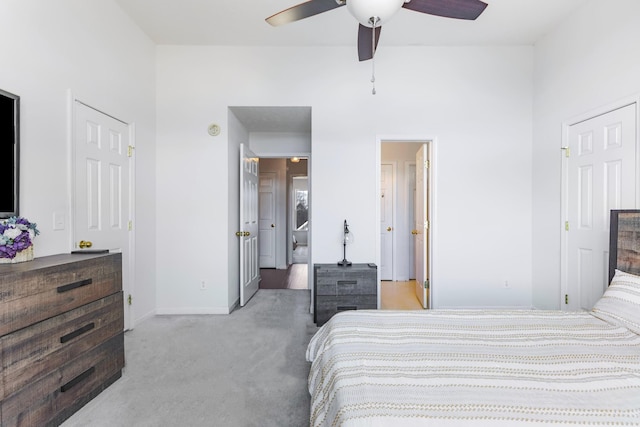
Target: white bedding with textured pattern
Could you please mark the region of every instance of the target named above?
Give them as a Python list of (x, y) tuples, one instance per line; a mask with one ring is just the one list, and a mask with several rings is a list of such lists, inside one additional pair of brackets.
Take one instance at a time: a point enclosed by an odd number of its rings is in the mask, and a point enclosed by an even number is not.
[(623, 325), (618, 326), (600, 319), (589, 312), (436, 310), (416, 312), (374, 311), (344, 312), (336, 315), (318, 331), (308, 346), (307, 358), (312, 364), (309, 376), (309, 390), (311, 394), (311, 426), (440, 426), (589, 425), (640, 425), (640, 336)]

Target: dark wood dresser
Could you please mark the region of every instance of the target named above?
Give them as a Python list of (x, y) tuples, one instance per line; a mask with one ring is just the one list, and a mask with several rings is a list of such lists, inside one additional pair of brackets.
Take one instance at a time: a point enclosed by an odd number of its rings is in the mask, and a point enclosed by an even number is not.
[(375, 264), (353, 264), (349, 266), (340, 266), (336, 264), (314, 264), (314, 321), (319, 327), (339, 311), (377, 308), (377, 268)]
[(98, 255), (57, 255), (37, 258), (30, 262), (0, 265), (0, 351), (2, 366), (0, 389), (0, 425), (4, 427), (13, 426), (57, 426), (121, 376), (124, 360), (124, 329), (122, 283), (122, 259), (120, 253)]

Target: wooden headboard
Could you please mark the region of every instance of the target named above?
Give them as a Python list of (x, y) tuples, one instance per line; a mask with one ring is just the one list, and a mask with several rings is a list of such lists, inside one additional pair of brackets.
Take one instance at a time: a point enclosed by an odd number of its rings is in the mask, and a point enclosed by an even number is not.
[(640, 275), (640, 210), (611, 210), (610, 219), (609, 265), (609, 284), (616, 270), (617, 269), (630, 273)]

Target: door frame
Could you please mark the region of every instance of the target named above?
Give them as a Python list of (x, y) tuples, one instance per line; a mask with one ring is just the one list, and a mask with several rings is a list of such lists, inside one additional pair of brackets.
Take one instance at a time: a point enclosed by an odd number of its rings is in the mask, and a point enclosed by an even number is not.
[[(287, 208), (288, 213), (287, 229), (288, 236), (293, 236), (293, 225), (295, 221), (296, 212), (295, 199), (295, 190), (293, 186), (294, 178), (306, 178), (307, 184), (308, 197), (310, 197), (311, 193), (309, 186), (309, 175), (295, 174), (291, 174), (289, 182), (287, 184), (291, 191), (288, 195), (289, 202)], [(293, 264), (293, 244), (292, 239), (287, 239), (287, 253), (286, 255), (288, 264)], [(309, 160), (307, 160), (307, 174), (309, 167)], [(307, 230), (307, 239), (309, 238), (310, 232)], [(310, 212), (310, 204), (309, 209), (308, 216)], [(308, 246), (308, 239), (307, 244)]]
[[(75, 131), (76, 103), (80, 103), (127, 125), (129, 135), (129, 144), (132, 148), (132, 153), (130, 157), (128, 170), (129, 176), (129, 219), (133, 225), (128, 234), (128, 289), (122, 291), (128, 291), (128, 295), (122, 295), (126, 303), (130, 295), (133, 301), (135, 294), (135, 237), (136, 233), (135, 202), (135, 189), (136, 129), (136, 122), (122, 119), (110, 114), (77, 96), (69, 89), (67, 95), (67, 124), (68, 168), (67, 187), (69, 202), (67, 208), (67, 212), (70, 227), (68, 245), (70, 251), (75, 249), (75, 244), (77, 240), (75, 210), (76, 205), (75, 190), (76, 177), (75, 170), (76, 153), (75, 148)], [(135, 308), (134, 304), (128, 304), (129, 309), (124, 311), (124, 330), (132, 330), (135, 326), (134, 317)]]
[[(437, 293), (434, 285), (437, 281), (435, 275), (437, 271), (437, 255), (434, 249), (437, 244), (437, 230), (438, 226), (437, 217), (437, 138), (434, 136), (422, 135), (376, 135), (376, 150), (375, 167), (376, 173), (375, 192), (377, 201), (380, 193), (381, 187), (380, 181), (381, 177), (381, 149), (383, 143), (406, 143), (427, 144), (428, 146), (430, 165), (430, 179), (428, 184), (429, 204), (430, 207), (428, 215), (429, 226), (428, 251), (428, 274), (430, 285), (428, 296), (429, 304), (429, 308), (434, 308), (434, 297)], [(378, 203), (375, 212), (376, 216), (375, 221), (375, 238), (376, 264), (380, 265), (380, 256), (381, 246), (379, 226), (381, 216), (380, 207)], [(377, 304), (378, 310), (381, 306), (381, 283), (380, 276), (378, 273), (377, 278)]]
[[(274, 153), (272, 152), (263, 152), (258, 149), (254, 149), (250, 147), (259, 159), (274, 158), (283, 158), (288, 159), (292, 157), (303, 157), (307, 159), (307, 176), (309, 192), (308, 197), (309, 211), (308, 215), (309, 227), (307, 240), (308, 250), (307, 270), (308, 272), (308, 289), (311, 293), (309, 313), (314, 313), (314, 292), (312, 254), (312, 229), (313, 219), (312, 221), (313, 209), (312, 170), (312, 157), (311, 152), (295, 151), (286, 151)], [(285, 262), (288, 262), (287, 250), (285, 250)], [(288, 211), (288, 206), (286, 208)], [(289, 246), (287, 242), (287, 247)]]
[[(392, 202), (391, 213), (392, 217), (391, 224), (392, 229), (391, 240), (392, 238), (391, 245), (391, 281), (397, 281), (397, 252), (398, 254), (396, 234), (397, 228), (397, 194), (398, 190), (397, 185), (397, 175), (398, 163), (395, 159), (391, 161), (385, 161), (384, 164), (392, 166)], [(378, 273), (380, 273), (381, 261), (377, 264), (379, 268)], [(381, 177), (381, 165), (384, 163), (381, 161), (379, 168)], [(380, 190), (377, 191), (378, 199), (380, 199)], [(378, 236), (382, 231), (378, 230)]]
[(569, 179), (568, 175), (569, 163), (569, 158), (565, 155), (565, 151), (569, 143), (569, 135), (571, 126), (594, 118), (624, 107), (635, 104), (636, 108), (636, 175), (635, 179), (636, 183), (635, 208), (640, 208), (640, 94), (636, 94), (593, 109), (581, 114), (572, 117), (562, 122), (561, 147), (560, 145), (561, 157), (561, 215), (559, 227), (561, 235), (561, 243), (560, 248), (561, 252), (560, 265), (560, 289), (559, 302), (562, 311), (567, 310), (568, 306), (565, 302), (565, 295), (569, 294), (568, 283), (569, 272), (568, 259), (568, 234), (565, 230), (565, 224), (569, 217), (569, 207), (568, 203), (569, 199)]

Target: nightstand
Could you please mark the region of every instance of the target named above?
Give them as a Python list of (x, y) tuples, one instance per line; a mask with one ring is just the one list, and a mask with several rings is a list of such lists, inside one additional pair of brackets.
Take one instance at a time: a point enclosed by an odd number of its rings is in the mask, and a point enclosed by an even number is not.
[(322, 325), (338, 312), (347, 310), (370, 309), (377, 309), (377, 268), (375, 264), (353, 264), (349, 266), (340, 266), (336, 264), (314, 264), (314, 321), (318, 326)]

